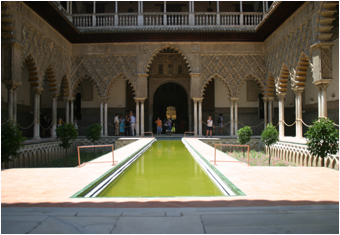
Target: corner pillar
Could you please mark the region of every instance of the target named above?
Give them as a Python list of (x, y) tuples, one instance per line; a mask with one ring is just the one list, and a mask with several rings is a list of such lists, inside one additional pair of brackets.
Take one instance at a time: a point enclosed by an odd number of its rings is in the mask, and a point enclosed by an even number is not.
[(329, 85), (329, 83), (333, 80), (329, 79), (323, 79), (313, 82), (318, 88), (319, 89), (318, 98), (318, 116), (319, 118), (324, 117), (322, 118), (327, 118), (328, 114), (327, 109), (327, 89)]

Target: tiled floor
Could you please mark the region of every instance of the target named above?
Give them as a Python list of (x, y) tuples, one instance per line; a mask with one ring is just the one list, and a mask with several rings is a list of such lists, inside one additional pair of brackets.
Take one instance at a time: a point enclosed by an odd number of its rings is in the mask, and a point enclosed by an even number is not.
[[(261, 206), (308, 205), (339, 204), (339, 171), (326, 168), (300, 167), (248, 167), (243, 163), (223, 162), (218, 162), (217, 169), (222, 173), (237, 187), (247, 195), (245, 196), (221, 197), (154, 198), (93, 198), (89, 199), (81, 198), (69, 198), (74, 194), (105, 173), (112, 167), (110, 163), (89, 164), (80, 168), (45, 168), (29, 169), (28, 168), (1, 170), (1, 198), (3, 207), (79, 207), (116, 208), (120, 207), (129, 208), (158, 207), (228, 207)], [(151, 141), (151, 138), (144, 138), (129, 145), (115, 151), (115, 161), (120, 161)], [(197, 139), (187, 138), (188, 143), (211, 162), (214, 157), (214, 148), (203, 143)], [(235, 160), (218, 151), (217, 160)], [(95, 161), (112, 161), (112, 155), (108, 154)]]

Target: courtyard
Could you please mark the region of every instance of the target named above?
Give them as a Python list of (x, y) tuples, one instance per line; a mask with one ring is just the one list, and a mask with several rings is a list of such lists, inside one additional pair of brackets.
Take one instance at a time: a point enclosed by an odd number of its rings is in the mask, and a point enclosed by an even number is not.
[[(2, 190), (1, 194), (2, 206), (2, 233), (166, 233), (289, 233), (338, 233), (339, 172), (335, 170), (322, 167), (250, 167), (221, 152), (217, 152), (217, 161), (227, 160), (232, 162), (218, 162), (216, 168), (246, 196), (216, 197), (173, 197), (151, 198), (77, 198), (71, 197), (109, 170), (112, 166), (112, 157), (110, 153), (96, 159), (95, 162), (105, 162), (96, 164), (87, 164), (80, 168), (22, 168), (2, 170)], [(141, 138), (137, 141), (114, 151), (115, 159), (118, 163), (153, 140), (151, 138)], [(195, 138), (186, 138), (187, 142), (208, 161), (213, 161), (214, 155), (214, 148)], [(242, 217), (242, 222), (232, 223), (231, 222)]]

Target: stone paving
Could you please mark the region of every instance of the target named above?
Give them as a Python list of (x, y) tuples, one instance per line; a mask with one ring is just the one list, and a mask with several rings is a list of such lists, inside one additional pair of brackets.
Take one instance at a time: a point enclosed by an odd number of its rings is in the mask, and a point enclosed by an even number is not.
[[(218, 233), (222, 231), (217, 229), (230, 226), (224, 220), (230, 221), (224, 216), (214, 227), (214, 213), (198, 215), (200, 219), (189, 216), (184, 220), (193, 225), (186, 230), (180, 219), (176, 219), (181, 208), (218, 208), (226, 210), (235, 208), (260, 208), (264, 207), (277, 208), (281, 206), (288, 206), (294, 211), (293, 207), (314, 206), (320, 215), (313, 215), (309, 222), (312, 228), (325, 233), (334, 230), (334, 223), (331, 230), (324, 229), (318, 230), (316, 225), (323, 224), (323, 220), (313, 221), (324, 216), (338, 217), (339, 189), (339, 172), (331, 169), (318, 167), (249, 167), (217, 150), (217, 160), (229, 160), (234, 162), (218, 162), (216, 168), (246, 195), (242, 196), (224, 197), (134, 198), (70, 198), (77, 192), (106, 172), (112, 167), (112, 154), (107, 154), (94, 161), (103, 163), (87, 164), (80, 168), (28, 168), (2, 170), (1, 175), (2, 222), (3, 232), (11, 233), (13, 225), (19, 221), (26, 232), (36, 233), (59, 232), (52, 230), (52, 225), (58, 227), (56, 223), (65, 224), (66, 220), (75, 226), (81, 228), (78, 233), (144, 233)], [(87, 225), (72, 216), (70, 220), (57, 217), (59, 210), (82, 210), (92, 208), (100, 212), (100, 208), (112, 208), (109, 214), (103, 214), (103, 220), (97, 220), (92, 223), (111, 223), (108, 227), (92, 231), (82, 230)], [(150, 142), (152, 138), (143, 138), (129, 145), (115, 151), (115, 161), (119, 162)], [(215, 149), (195, 138), (186, 138), (187, 142), (209, 161), (213, 161)], [(128, 211), (128, 207), (132, 210), (141, 210), (133, 212), (144, 217), (136, 220), (133, 215), (126, 218), (124, 216), (110, 213), (117, 210)], [(41, 211), (32, 215), (32, 209), (37, 208), (54, 208), (48, 213), (58, 213), (53, 216), (41, 217)], [(157, 208), (166, 213), (166, 209), (174, 209), (169, 214), (171, 218), (163, 217), (152, 214)], [(231, 233), (237, 233), (238, 229), (247, 233), (256, 233), (263, 230), (252, 230), (250, 226), (247, 230), (243, 230), (241, 225), (235, 225)], [(153, 230), (144, 230), (146, 225), (152, 221), (146, 216), (151, 210), (152, 218), (156, 217)], [(284, 233), (285, 230), (275, 230), (280, 223), (275, 221), (274, 225), (269, 226), (267, 231)], [(135, 224), (131, 230), (119, 229), (130, 223)], [(300, 225), (292, 226), (293, 232), (303, 231)], [(301, 213), (305, 216), (310, 216), (308, 210), (303, 209)], [(270, 218), (271, 213), (264, 212), (263, 219)], [(244, 214), (254, 217), (253, 209)], [(284, 212), (283, 208), (273, 214), (277, 216)], [(172, 228), (172, 225), (180, 224), (183, 229)], [(77, 233), (73, 231), (65, 229), (65, 233)], [(204, 229), (195, 225), (204, 223)], [(238, 217), (233, 213), (233, 219)], [(158, 228), (156, 224), (163, 225)], [(62, 217), (66, 214), (62, 211)], [(165, 229), (167, 222), (169, 227)], [(337, 229), (339, 224), (337, 218)], [(195, 230), (200, 228), (204, 230)], [(96, 226), (92, 226), (94, 230)]]

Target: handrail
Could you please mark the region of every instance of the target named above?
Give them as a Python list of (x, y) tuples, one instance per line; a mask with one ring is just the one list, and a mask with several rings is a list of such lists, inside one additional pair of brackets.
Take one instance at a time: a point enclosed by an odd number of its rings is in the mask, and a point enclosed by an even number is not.
[(141, 138), (143, 138), (143, 133), (144, 135), (145, 137), (145, 133), (151, 133), (151, 138), (153, 138), (153, 132), (142, 132), (141, 134)]
[(224, 144), (215, 144), (214, 160), (214, 164), (215, 166), (217, 165), (216, 162), (228, 162), (239, 163), (243, 163), (239, 161), (216, 161), (216, 146), (233, 146), (242, 147), (246, 147), (248, 148), (247, 153), (247, 164), (249, 168), (249, 156), (250, 146), (248, 145), (240, 145)]
[(194, 133), (195, 135), (195, 139), (196, 137), (196, 132), (184, 132), (184, 137), (186, 137), (186, 133)]
[[(112, 167), (114, 164), (114, 146), (112, 145), (91, 145), (89, 146), (79, 146), (77, 147), (78, 157), (78, 165), (79, 163), (78, 167), (81, 167), (80, 154), (80, 148), (86, 148), (103, 147), (107, 147), (111, 146), (112, 148)], [(104, 161), (106, 162), (85, 162), (81, 165), (83, 166), (89, 163), (106, 163), (109, 161)]]

